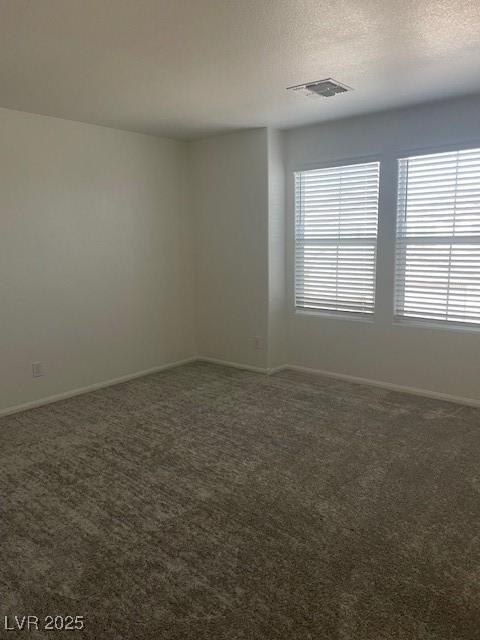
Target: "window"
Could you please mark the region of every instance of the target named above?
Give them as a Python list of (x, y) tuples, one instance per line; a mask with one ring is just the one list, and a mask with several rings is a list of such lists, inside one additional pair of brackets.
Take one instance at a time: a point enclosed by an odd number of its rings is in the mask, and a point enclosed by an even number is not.
[(296, 308), (360, 314), (373, 314), (375, 303), (375, 273), (377, 234), (379, 173), (379, 162), (371, 162), (295, 173), (296, 223), (295, 300)]
[(398, 319), (413, 318), (432, 321), (480, 324), (480, 149), (475, 149), (406, 158), (399, 161), (396, 268), (395, 314)]

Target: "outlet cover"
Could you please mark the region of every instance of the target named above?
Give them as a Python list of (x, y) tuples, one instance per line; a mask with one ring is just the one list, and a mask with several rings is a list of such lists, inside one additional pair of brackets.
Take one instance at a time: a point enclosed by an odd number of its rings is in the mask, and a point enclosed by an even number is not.
[(32, 376), (35, 377), (39, 377), (44, 376), (44, 367), (42, 362), (36, 362), (32, 363)]
[(259, 336), (253, 336), (251, 339), (252, 346), (254, 350), (262, 350), (263, 347), (262, 340)]

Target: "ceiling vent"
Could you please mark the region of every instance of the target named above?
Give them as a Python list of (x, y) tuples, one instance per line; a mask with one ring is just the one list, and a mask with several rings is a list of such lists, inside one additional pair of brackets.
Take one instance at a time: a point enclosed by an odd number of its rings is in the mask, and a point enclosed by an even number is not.
[(305, 84), (288, 87), (288, 90), (297, 91), (307, 96), (318, 95), (322, 97), (330, 97), (353, 90), (352, 88), (331, 78), (325, 79)]

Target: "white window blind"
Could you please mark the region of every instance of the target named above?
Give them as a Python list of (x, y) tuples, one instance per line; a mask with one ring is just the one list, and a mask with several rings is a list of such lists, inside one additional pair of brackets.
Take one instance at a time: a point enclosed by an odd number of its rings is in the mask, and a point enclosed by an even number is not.
[(398, 319), (412, 318), (435, 321), (480, 324), (480, 149), (410, 157), (399, 160), (399, 179), (398, 192), (395, 312)]
[(364, 314), (373, 314), (375, 304), (375, 274), (378, 208), (379, 162), (371, 162), (295, 173), (296, 223), (295, 299), (296, 308)]

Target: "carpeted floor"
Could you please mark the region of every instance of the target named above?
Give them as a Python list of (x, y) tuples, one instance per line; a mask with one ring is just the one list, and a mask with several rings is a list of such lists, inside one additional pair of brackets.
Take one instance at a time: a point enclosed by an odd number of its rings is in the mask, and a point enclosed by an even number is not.
[[(205, 364), (196, 363), (0, 420), (0, 484), (1, 498), (0, 547), (0, 638), (85, 638), (96, 640), (473, 640), (480, 637), (480, 410), (287, 371), (271, 377)], [(37, 615), (85, 615), (85, 631), (5, 631), (3, 615)]]

